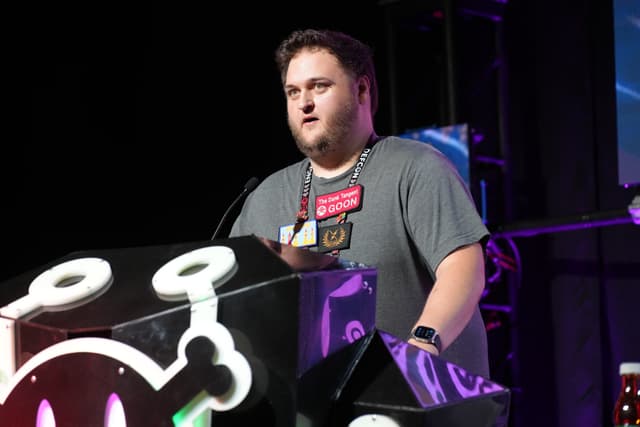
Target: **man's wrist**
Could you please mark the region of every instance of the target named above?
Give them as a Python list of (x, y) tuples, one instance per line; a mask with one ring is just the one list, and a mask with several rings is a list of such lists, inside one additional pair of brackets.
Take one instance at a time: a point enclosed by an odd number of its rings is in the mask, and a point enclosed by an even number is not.
[(433, 328), (426, 326), (418, 325), (411, 331), (410, 338), (418, 342), (433, 345), (436, 349), (440, 355), (442, 348), (440, 337), (438, 332)]

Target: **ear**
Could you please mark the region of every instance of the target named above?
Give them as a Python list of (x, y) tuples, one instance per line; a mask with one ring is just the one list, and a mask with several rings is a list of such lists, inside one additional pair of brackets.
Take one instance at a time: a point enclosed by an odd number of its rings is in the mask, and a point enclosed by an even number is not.
[(361, 76), (358, 80), (358, 87), (357, 85), (358, 91), (358, 97), (360, 101), (360, 102), (364, 102), (368, 99), (370, 98), (370, 82), (368, 77), (366, 76)]

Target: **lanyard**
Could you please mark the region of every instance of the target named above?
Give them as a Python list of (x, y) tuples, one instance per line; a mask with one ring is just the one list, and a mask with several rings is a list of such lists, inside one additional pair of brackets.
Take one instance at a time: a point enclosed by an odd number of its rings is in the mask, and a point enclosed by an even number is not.
[[(300, 204), (300, 208), (296, 216), (296, 229), (299, 229), (303, 223), (309, 219), (309, 213), (308, 209), (313, 169), (309, 161), (304, 177), (303, 186)], [(372, 137), (363, 150), (358, 160), (355, 165), (349, 182), (348, 187), (353, 187), (356, 183), (363, 169), (369, 154), (376, 140), (375, 141)], [(343, 224), (346, 220), (347, 212), (341, 212), (336, 218), (336, 224)], [(339, 254), (339, 250), (333, 250), (332, 255), (336, 256)]]

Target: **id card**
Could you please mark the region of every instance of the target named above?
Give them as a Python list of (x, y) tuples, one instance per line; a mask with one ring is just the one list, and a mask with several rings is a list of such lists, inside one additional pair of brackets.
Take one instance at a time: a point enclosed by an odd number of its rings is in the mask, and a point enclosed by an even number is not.
[(305, 221), (301, 226), (299, 223), (281, 226), (279, 230), (278, 242), (288, 244), (297, 247), (313, 246), (317, 245), (317, 224), (316, 220)]

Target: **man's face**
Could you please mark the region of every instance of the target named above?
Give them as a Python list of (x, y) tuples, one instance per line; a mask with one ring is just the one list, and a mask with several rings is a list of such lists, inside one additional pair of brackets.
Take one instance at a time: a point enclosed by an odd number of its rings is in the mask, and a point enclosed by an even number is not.
[(287, 101), (288, 123), (293, 136), (300, 151), (307, 156), (312, 157), (335, 151), (344, 143), (356, 122), (358, 117), (358, 100), (357, 83), (340, 65), (337, 59), (325, 50), (312, 50), (305, 49), (299, 53), (290, 61), (286, 76), (285, 93)]

